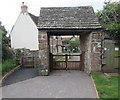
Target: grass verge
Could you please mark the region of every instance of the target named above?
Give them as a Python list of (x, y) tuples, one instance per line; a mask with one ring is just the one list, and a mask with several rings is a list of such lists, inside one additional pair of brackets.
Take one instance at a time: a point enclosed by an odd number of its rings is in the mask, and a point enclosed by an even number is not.
[(108, 78), (109, 77), (105, 77), (105, 75), (101, 72), (95, 72), (97, 73), (92, 73), (92, 76), (96, 85), (96, 86), (98, 93), (99, 96), (101, 100), (103, 99), (104, 100), (106, 98), (107, 99), (108, 98), (112, 99), (112, 98), (116, 99), (120, 96), (118, 96), (119, 91), (118, 93), (118, 88), (119, 82), (118, 82), (120, 78), (120, 77), (116, 76), (112, 76)]
[(65, 61), (65, 57), (60, 57), (58, 58), (54, 59), (57, 61)]
[(2, 70), (1, 75), (1, 76), (5, 74), (11, 70), (16, 67), (17, 63), (16, 65), (16, 60), (14, 59), (9, 59), (5, 61), (1, 64), (0, 65), (0, 69)]

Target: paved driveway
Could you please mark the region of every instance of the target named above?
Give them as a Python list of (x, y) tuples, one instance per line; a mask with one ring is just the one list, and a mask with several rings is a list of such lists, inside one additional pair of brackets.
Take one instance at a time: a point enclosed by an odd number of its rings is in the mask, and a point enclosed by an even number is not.
[(35, 77), (38, 76), (37, 71), (37, 69), (35, 68), (19, 68), (21, 69), (17, 70), (13, 73), (11, 73), (13, 74), (8, 77), (7, 78), (6, 80), (2, 82), (2, 86), (4, 86), (8, 85), (19, 82), (27, 80)]
[(40, 76), (36, 77), (23, 81), (9, 85), (7, 85), (2, 88), (3, 92), (3, 97), (6, 98), (96, 98), (97, 96), (91, 79), (86, 73), (78, 71), (72, 70), (64, 71), (66, 70), (56, 70), (51, 73), (50, 76)]

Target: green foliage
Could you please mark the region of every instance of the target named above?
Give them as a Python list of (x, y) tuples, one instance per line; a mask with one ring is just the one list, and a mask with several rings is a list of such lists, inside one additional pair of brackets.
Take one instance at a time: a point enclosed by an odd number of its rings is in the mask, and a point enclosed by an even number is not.
[(2, 30), (0, 30), (0, 34), (3, 34), (5, 32)]
[(107, 2), (109, 3), (105, 3), (105, 5), (103, 9), (103, 10), (97, 12), (97, 15), (100, 22), (104, 27), (107, 27), (108, 24), (116, 23), (116, 24), (120, 23), (120, 11), (119, 13), (120, 8), (120, 4), (117, 2), (111, 2), (113, 3)]
[(69, 44), (70, 42), (70, 40), (62, 40), (62, 43), (65, 44)]
[(117, 41), (119, 44), (120, 42), (120, 24), (111, 24), (111, 26), (109, 28), (109, 32), (111, 37)]
[(79, 51), (80, 43), (80, 42), (79, 38), (74, 38), (76, 39), (72, 39), (70, 42), (70, 49), (73, 50), (73, 48), (76, 52)]
[(8, 72), (15, 67), (16, 67), (16, 60), (14, 59), (8, 59), (1, 64), (0, 65), (0, 69), (2, 69), (2, 75), (3, 75)]
[(104, 6), (103, 10), (97, 12), (97, 15), (99, 20), (101, 24), (106, 30), (112, 38), (118, 42), (119, 45), (120, 41), (120, 2), (105, 2), (105, 6)]
[(76, 53), (77, 51), (78, 53), (80, 45), (80, 41), (79, 38), (73, 38), (75, 39), (67, 40), (62, 40), (62, 43), (65, 44), (69, 44), (70, 45), (69, 48), (72, 52), (73, 49)]
[(117, 77), (114, 76), (113, 78), (113, 76), (108, 78), (107, 77), (106, 78), (104, 74), (100, 72), (95, 72), (97, 73), (92, 73), (93, 78), (96, 85), (97, 90), (100, 97), (101, 98), (118, 98), (118, 79), (119, 81), (118, 77), (119, 79), (120, 77), (115, 76)]
[(8, 72), (16, 66), (16, 61), (13, 56), (13, 52), (11, 48), (10, 47), (10, 39), (6, 36), (7, 32), (5, 28), (4, 29), (4, 25), (3, 27), (0, 20), (0, 41), (1, 39), (0, 44), (0, 52), (1, 50), (0, 54), (2, 57), (2, 63), (0, 63), (0, 71), (3, 71), (1, 72), (0, 73), (0, 75), (2, 75)]
[(6, 61), (5, 60), (13, 58), (13, 53), (11, 48), (10, 47), (10, 39), (6, 36), (7, 32), (5, 28), (3, 28), (5, 27), (0, 24), (0, 38), (3, 38), (1, 39), (2, 41), (2, 61)]
[(12, 49), (7, 46), (3, 44), (2, 47), (2, 60), (5, 61), (5, 60), (13, 58), (13, 53)]

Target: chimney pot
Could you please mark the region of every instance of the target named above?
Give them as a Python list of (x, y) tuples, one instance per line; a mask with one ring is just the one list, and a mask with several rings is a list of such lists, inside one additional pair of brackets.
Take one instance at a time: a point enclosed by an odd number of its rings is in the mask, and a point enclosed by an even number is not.
[(22, 2), (22, 5), (24, 5), (24, 2)]
[(24, 2), (23, 3), (22, 1), (21, 12), (27, 12), (28, 10), (28, 8), (25, 4), (24, 6)]

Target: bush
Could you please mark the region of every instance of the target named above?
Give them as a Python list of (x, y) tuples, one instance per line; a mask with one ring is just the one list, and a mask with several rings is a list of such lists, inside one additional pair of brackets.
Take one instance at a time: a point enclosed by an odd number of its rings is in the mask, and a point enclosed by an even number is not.
[(120, 46), (120, 2), (115, 2), (107, 1), (109, 2), (105, 2), (105, 6), (104, 6), (103, 10), (97, 12), (97, 15), (100, 22), (103, 27), (104, 28), (106, 28), (104, 29), (108, 32), (108, 36), (109, 34), (111, 38), (115, 40), (118, 46)]
[(1, 64), (0, 65), (1, 68), (0, 69), (2, 69), (2, 73), (1, 74), (3, 75), (8, 72), (12, 69), (16, 67), (17, 63), (16, 65), (16, 60), (14, 59), (9, 59), (5, 61)]
[(108, 31), (110, 36), (117, 42), (119, 47), (120, 47), (120, 24), (112, 24), (111, 27), (110, 26)]
[(14, 56), (12, 49), (7, 46), (3, 45), (2, 46), (2, 60), (3, 62), (8, 59), (13, 59), (13, 54)]
[(0, 46), (2, 46), (2, 48), (0, 48), (2, 51), (3, 52), (0, 52), (1, 55), (2, 53), (2, 60), (3, 62), (8, 59), (12, 59), (13, 55), (13, 52), (11, 48), (10, 47), (10, 38), (6, 36), (7, 34), (7, 32), (5, 28), (3, 28), (5, 27), (1, 25), (1, 21), (0, 23), (0, 27), (3, 27), (1, 28), (0, 29), (0, 38), (1, 42), (0, 40), (1, 45)]

